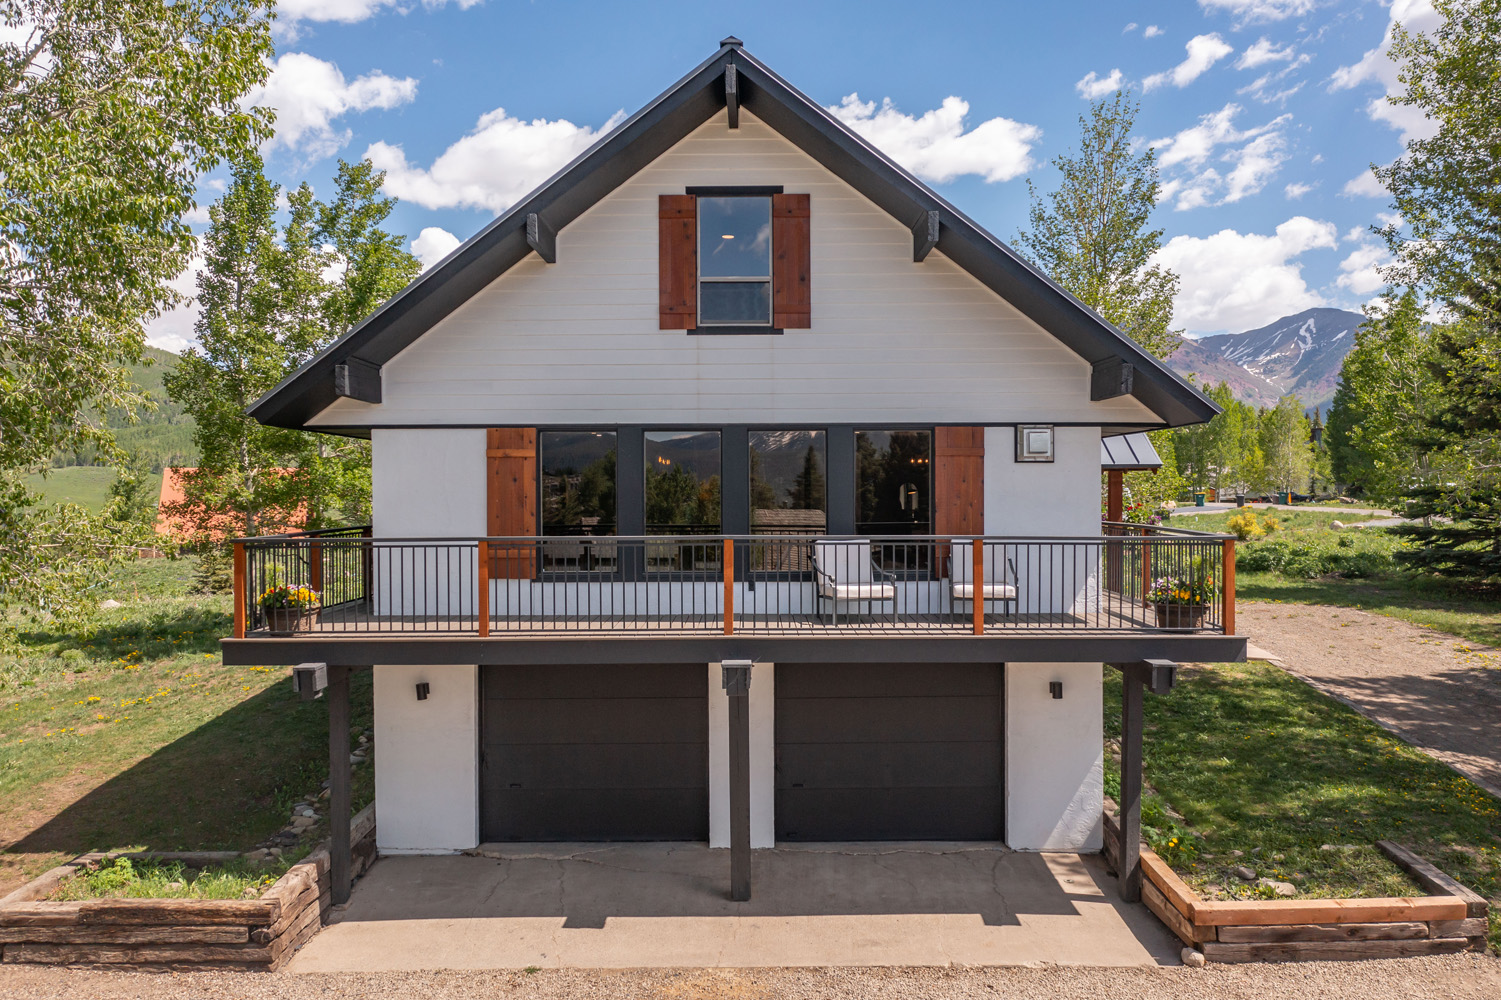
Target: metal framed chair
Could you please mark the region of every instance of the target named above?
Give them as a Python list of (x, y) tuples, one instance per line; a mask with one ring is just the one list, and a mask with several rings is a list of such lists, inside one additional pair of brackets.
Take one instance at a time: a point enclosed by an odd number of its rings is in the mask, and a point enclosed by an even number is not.
[(813, 543), (812, 565), (814, 578), (816, 614), (822, 621), (824, 601), (831, 602), (831, 624), (837, 624), (838, 602), (866, 604), (866, 614), (873, 613), (873, 604), (890, 602), (895, 605), (896, 587), (888, 581), (895, 578), (876, 567), (872, 557), (871, 542), (867, 540), (820, 540)]
[(956, 601), (1001, 602), (1015, 604), (1018, 597), (1017, 577), (1014, 559), (1006, 558), (1003, 569), (997, 567), (998, 546), (982, 544), (982, 578), (977, 584), (974, 578), (973, 540), (958, 539), (952, 542), (950, 556), (949, 593), (951, 614), (955, 611)]

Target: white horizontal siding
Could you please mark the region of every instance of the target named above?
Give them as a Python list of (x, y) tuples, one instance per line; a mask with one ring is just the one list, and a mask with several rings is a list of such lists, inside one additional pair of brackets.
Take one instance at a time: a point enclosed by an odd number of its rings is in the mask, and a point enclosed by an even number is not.
[[(859, 423), (1152, 422), (1155, 418), (1134, 398), (1089, 402), (1089, 365), (937, 251), (920, 265), (911, 260), (911, 232), (749, 114), (730, 132), (721, 113), (558, 234), (558, 264), (530, 257), (485, 288), (384, 367), (382, 405), (340, 399), (311, 422), (315, 425), (523, 425), (577, 423)], [(776, 185), (812, 195), (812, 328), (774, 336), (696, 336), (658, 329), (657, 196), (693, 185)]]

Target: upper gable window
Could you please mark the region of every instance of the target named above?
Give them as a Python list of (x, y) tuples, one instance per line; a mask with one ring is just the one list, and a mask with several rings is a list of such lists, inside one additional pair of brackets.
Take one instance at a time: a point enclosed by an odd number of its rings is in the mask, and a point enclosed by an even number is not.
[(772, 325), (772, 199), (767, 196), (698, 197), (698, 246), (699, 280), (698, 324), (702, 326), (729, 325)]

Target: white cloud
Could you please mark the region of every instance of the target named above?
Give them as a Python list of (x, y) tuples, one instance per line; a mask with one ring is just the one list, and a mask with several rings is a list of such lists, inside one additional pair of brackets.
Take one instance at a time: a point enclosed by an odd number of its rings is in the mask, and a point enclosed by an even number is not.
[(431, 209), (474, 208), (500, 213), (515, 203), (625, 119), (625, 112), (618, 112), (598, 129), (577, 125), (565, 120), (536, 119), (529, 122), (509, 116), (502, 107), (481, 115), (473, 130), (452, 144), (427, 168), (409, 163), (401, 146), (376, 141), (363, 154), (387, 174), (384, 187), (393, 196)]
[(176, 308), (165, 312), (145, 325), (144, 331), (146, 341), (151, 346), (179, 353), (196, 343), (194, 327), (202, 308), (194, 297), (197, 290), (197, 277), (204, 267), (205, 261), (201, 253), (195, 252), (190, 260), (188, 268), (168, 283), (174, 291), (190, 298)]
[(266, 82), (246, 95), (246, 104), (272, 108), (276, 110), (275, 135), (264, 145), (267, 152), (281, 146), (313, 161), (333, 154), (346, 144), (353, 133), (348, 129), (336, 130), (334, 121), (347, 113), (398, 107), (415, 99), (418, 82), (412, 78), (397, 79), (377, 70), (348, 82), (335, 64), (302, 52), (285, 53), (272, 64), (272, 71)]
[(1234, 166), (1227, 178), (1225, 195), (1221, 203), (1232, 203), (1250, 195), (1260, 192), (1286, 159), (1284, 136), (1279, 132), (1268, 132), (1258, 136), (1235, 153), (1227, 153), (1225, 157), (1233, 162)]
[(1379, 82), (1386, 93), (1368, 102), (1367, 112), (1370, 117), (1400, 131), (1403, 143), (1418, 139), (1428, 138), (1436, 133), (1437, 126), (1417, 108), (1391, 105), (1386, 97), (1402, 92), (1402, 85), (1397, 79), (1400, 69), (1389, 54), (1393, 36), (1393, 25), (1400, 24), (1409, 31), (1427, 33), (1440, 25), (1441, 19), (1429, 0), (1393, 0), (1386, 32), (1380, 45), (1370, 50), (1355, 64), (1338, 68), (1331, 76), (1329, 86), (1331, 92), (1352, 88), (1369, 81)]
[[(1162, 203), (1176, 199), (1175, 207), (1180, 210), (1238, 201), (1262, 190), (1287, 159), (1287, 144), (1283, 129), (1291, 120), (1291, 115), (1283, 115), (1263, 125), (1243, 130), (1235, 127), (1235, 118), (1243, 109), (1232, 102), (1218, 111), (1203, 115), (1197, 124), (1173, 136), (1155, 140), (1152, 144), (1157, 153), (1159, 166), (1171, 176), (1158, 195)], [(1229, 165), (1227, 173), (1207, 164), (1212, 155), (1218, 163)], [(1218, 147), (1228, 147), (1216, 155)]]
[(901, 113), (887, 97), (878, 107), (874, 102), (861, 102), (857, 94), (850, 94), (828, 111), (908, 170), (925, 180), (942, 184), (964, 175), (975, 174), (990, 182), (1008, 181), (1024, 173), (1033, 165), (1029, 150), (1043, 136), (1039, 127), (1002, 117), (991, 118), (965, 131), (969, 103), (955, 96), (946, 97), (940, 107), (915, 117)]
[(1117, 68), (1111, 71), (1108, 76), (1100, 78), (1093, 70), (1076, 83), (1076, 89), (1082, 97), (1091, 100), (1099, 98), (1118, 90), (1122, 86), (1123, 78), (1121, 70)]
[(1185, 87), (1204, 73), (1218, 61), (1234, 51), (1233, 47), (1225, 42), (1217, 33), (1194, 36), (1185, 46), (1187, 54), (1185, 60), (1170, 70), (1148, 76), (1143, 82), (1143, 89), (1149, 91), (1168, 83), (1180, 88)]
[(1162, 35), (1163, 31), (1158, 25), (1148, 25), (1143, 32), (1143, 37), (1148, 39)]
[(1313, 190), (1313, 186), (1308, 184), (1295, 182), (1285, 185), (1284, 190), (1285, 197), (1289, 200), (1298, 200)]
[(1238, 26), (1254, 22), (1278, 21), (1310, 13), (1315, 7), (1318, 0), (1199, 0), (1199, 5), (1208, 12), (1225, 12), (1236, 18)]
[(1135, 30), (1138, 26), (1137, 22), (1129, 22), (1122, 31), (1122, 34), (1126, 34)]
[(208, 225), (211, 221), (209, 206), (199, 205), (189, 210), (181, 217), (183, 222), (190, 224)]
[(1174, 318), (1192, 333), (1250, 329), (1268, 323), (1278, 317), (1326, 303), (1324, 298), (1307, 286), (1301, 274), (1300, 256), (1315, 249), (1334, 249), (1338, 243), (1334, 224), (1297, 215), (1278, 226), (1271, 236), (1225, 229), (1208, 237), (1177, 236), (1159, 250), (1152, 260), (1178, 273), (1182, 281), (1174, 305)]
[(433, 267), (460, 245), (462, 241), (444, 229), (437, 227), (425, 227), (411, 243), (411, 252), (418, 257), (424, 271)]
[[(275, 33), (283, 39), (296, 38), (302, 29), (302, 22), (335, 22), (349, 24), (366, 20), (385, 8), (393, 8), (404, 14), (410, 5), (400, 0), (278, 0)], [(422, 0), (422, 6), (430, 10), (446, 6), (449, 0)], [(456, 7), (468, 9), (479, 4), (483, 0), (454, 0)]]
[(1279, 47), (1263, 36), (1245, 50), (1235, 65), (1240, 69), (1253, 68), (1270, 62), (1291, 61), (1296, 53), (1295, 47), (1290, 44)]
[(1346, 182), (1341, 193), (1348, 197), (1385, 197), (1388, 193), (1371, 170), (1367, 170)]
[(1381, 272), (1382, 267), (1391, 263), (1391, 258), (1386, 248), (1371, 242), (1365, 242), (1339, 263), (1340, 273), (1336, 280), (1337, 285), (1358, 296), (1367, 296), (1383, 288), (1387, 283)]

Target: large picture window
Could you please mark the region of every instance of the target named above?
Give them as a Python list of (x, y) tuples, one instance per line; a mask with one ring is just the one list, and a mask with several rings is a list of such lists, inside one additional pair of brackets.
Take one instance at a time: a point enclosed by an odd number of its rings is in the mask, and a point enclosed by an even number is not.
[(932, 534), (931, 478), (932, 458), (932, 434), (926, 430), (897, 431), (859, 430), (856, 434), (856, 531), (863, 535)]
[[(539, 434), (542, 535), (579, 537), (612, 536), (616, 533), (616, 474), (617, 436), (614, 432), (572, 431), (550, 431)], [(543, 568), (553, 570), (573, 569), (606, 570), (615, 568), (616, 552), (614, 543), (603, 544), (581, 541), (574, 543), (548, 542), (543, 549)]]
[(750, 459), (750, 516), (752, 533), (760, 534), (824, 534), (827, 528), (826, 433), (820, 430), (754, 430), (749, 433)]
[(645, 477), (645, 528), (648, 535), (719, 534), (721, 525), (721, 436), (719, 431), (648, 431), (644, 441)]
[(764, 196), (701, 197), (697, 198), (698, 218), (698, 325), (703, 326), (726, 325), (772, 325), (772, 292), (771, 277), (772, 249), (771, 198)]

